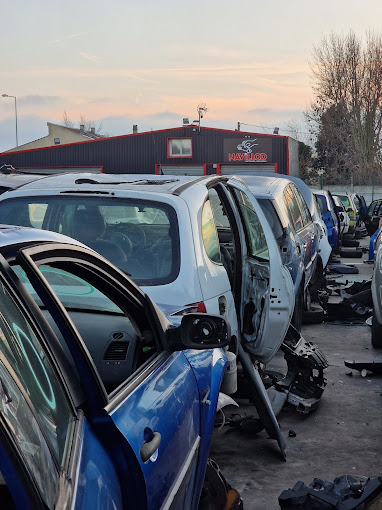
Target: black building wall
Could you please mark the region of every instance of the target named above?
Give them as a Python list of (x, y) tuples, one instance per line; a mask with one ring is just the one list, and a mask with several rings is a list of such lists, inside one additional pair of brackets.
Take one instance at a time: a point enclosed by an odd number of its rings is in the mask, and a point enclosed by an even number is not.
[[(154, 173), (156, 165), (162, 165), (171, 164), (176, 165), (207, 164), (207, 173), (212, 173), (212, 165), (226, 163), (234, 164), (236, 161), (229, 161), (229, 154), (231, 150), (239, 151), (235, 147), (245, 140), (256, 141), (255, 145), (261, 150), (262, 145), (267, 147), (268, 156), (267, 163), (276, 163), (279, 173), (287, 173), (288, 165), (288, 141), (287, 137), (250, 133), (239, 131), (223, 130), (203, 127), (199, 130), (196, 125), (176, 128), (121, 136), (32, 150), (0, 154), (0, 163), (4, 162), (15, 167), (77, 167), (102, 166), (105, 173)], [(192, 158), (168, 158), (167, 149), (169, 138), (185, 138), (192, 138)]]

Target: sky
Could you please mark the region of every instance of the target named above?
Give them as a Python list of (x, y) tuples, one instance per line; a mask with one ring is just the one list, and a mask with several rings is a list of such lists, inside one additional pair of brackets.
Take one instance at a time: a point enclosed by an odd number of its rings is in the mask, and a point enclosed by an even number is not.
[(15, 100), (2, 94), (16, 96), (19, 145), (48, 135), (47, 122), (62, 123), (65, 111), (68, 118), (78, 126), (82, 115), (102, 132), (111, 136), (131, 133), (133, 124), (137, 124), (139, 132), (180, 126), (185, 117), (192, 121), (198, 118), (197, 106), (205, 104), (208, 109), (202, 120), (203, 126), (234, 129), (240, 121), (242, 130), (271, 133), (276, 125), (281, 128), (279, 134), (291, 134), (291, 127), (297, 127), (304, 139), (303, 113), (312, 101), (310, 70), (313, 48), (329, 33), (345, 34), (352, 30), (363, 39), (368, 31), (381, 32), (382, 0), (283, 0), (195, 0), (191, 1), (159, 0), (81, 0), (60, 2), (49, 0), (19, 0), (15, 2), (2, 2), (1, 11), (0, 50), (0, 152), (16, 146)]

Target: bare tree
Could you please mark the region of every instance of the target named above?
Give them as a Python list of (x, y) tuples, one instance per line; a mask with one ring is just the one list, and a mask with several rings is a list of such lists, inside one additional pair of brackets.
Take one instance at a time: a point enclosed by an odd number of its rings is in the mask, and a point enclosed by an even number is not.
[[(96, 127), (94, 121), (87, 119), (85, 115), (81, 113), (80, 116), (80, 120), (77, 124), (78, 128), (83, 125), (85, 131), (90, 132), (94, 128), (96, 134), (105, 137), (109, 137), (108, 133), (103, 132), (102, 122)], [(64, 111), (63, 116), (63, 121), (62, 123), (65, 127), (74, 128), (76, 127), (76, 123), (71, 120), (68, 115), (66, 111)]]
[(323, 38), (321, 42), (313, 51), (312, 75), (315, 100), (307, 116), (316, 123), (318, 129), (317, 152), (321, 159), (320, 164), (333, 173), (338, 172), (344, 179), (355, 176), (361, 178), (380, 171), (381, 155), (382, 106), (382, 36), (371, 32), (367, 33), (365, 42), (351, 31), (346, 35), (337, 35), (333, 33)]
[(63, 114), (63, 119), (62, 124), (66, 127), (73, 128), (74, 126), (74, 124), (70, 119), (66, 111), (64, 111)]

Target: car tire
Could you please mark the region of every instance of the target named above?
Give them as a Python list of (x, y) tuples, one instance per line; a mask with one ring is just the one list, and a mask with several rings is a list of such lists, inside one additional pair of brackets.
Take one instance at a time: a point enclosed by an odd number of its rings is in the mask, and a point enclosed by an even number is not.
[(353, 248), (359, 247), (360, 243), (359, 241), (355, 239), (351, 239), (347, 240), (345, 238), (342, 243), (343, 247), (355, 247)]
[(362, 258), (363, 254), (362, 250), (358, 248), (353, 248), (355, 249), (350, 249), (348, 250), (344, 249), (340, 251), (340, 256), (344, 258)]
[(382, 348), (382, 325), (377, 322), (375, 315), (373, 316), (372, 325), (372, 335), (371, 342), (373, 347), (376, 348)]

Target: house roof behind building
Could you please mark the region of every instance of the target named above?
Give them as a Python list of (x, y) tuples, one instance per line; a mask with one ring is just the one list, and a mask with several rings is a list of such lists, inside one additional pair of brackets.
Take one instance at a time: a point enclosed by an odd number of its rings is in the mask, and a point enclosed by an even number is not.
[(97, 133), (96, 134), (95, 129), (94, 128), (90, 128), (94, 129), (94, 133), (92, 130), (90, 131), (85, 131), (87, 130), (80, 128), (70, 127), (63, 125), (48, 122), (47, 124), (50, 129), (51, 126), (56, 127), (58, 127), (62, 129), (66, 129), (72, 132), (83, 136), (90, 139), (96, 139), (105, 138), (105, 136)]

